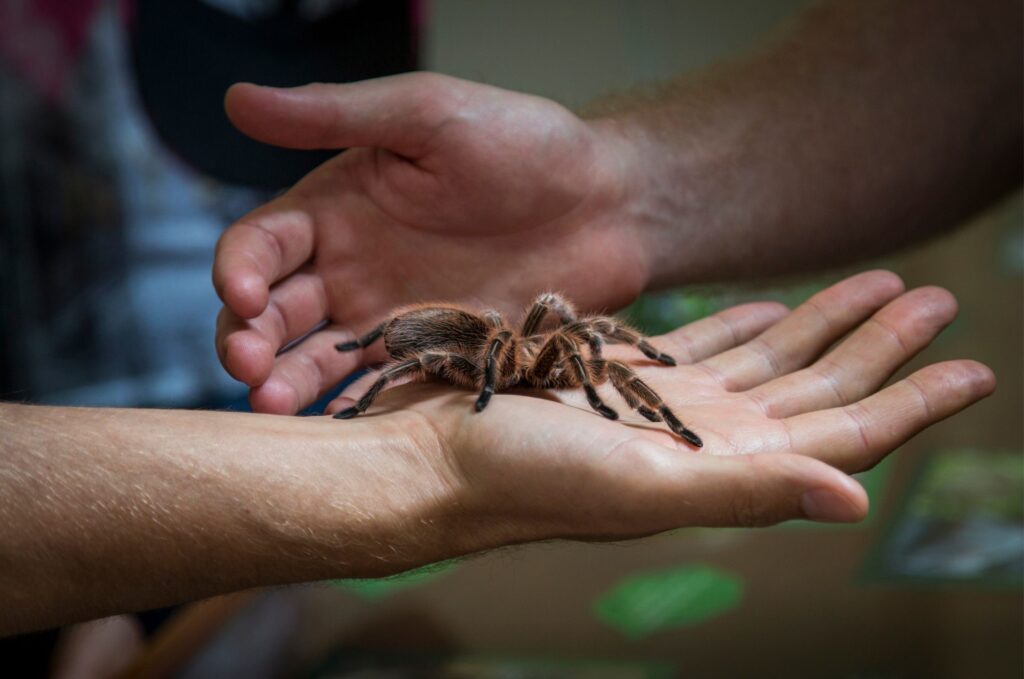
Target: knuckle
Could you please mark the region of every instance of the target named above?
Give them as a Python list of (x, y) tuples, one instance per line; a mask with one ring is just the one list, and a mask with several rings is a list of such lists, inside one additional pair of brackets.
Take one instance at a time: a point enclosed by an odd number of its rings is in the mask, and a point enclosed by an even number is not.
[(418, 73), (411, 76), (409, 92), (415, 104), (415, 108), (424, 118), (432, 120), (443, 120), (457, 111), (465, 97), (455, 85), (456, 80), (444, 75), (433, 73)]

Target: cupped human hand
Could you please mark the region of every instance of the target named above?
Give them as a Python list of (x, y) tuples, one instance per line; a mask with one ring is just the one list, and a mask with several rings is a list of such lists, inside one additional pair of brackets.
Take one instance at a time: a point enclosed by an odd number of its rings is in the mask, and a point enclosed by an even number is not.
[[(552, 101), (434, 74), (416, 73), (344, 85), (313, 84), (289, 90), (242, 84), (232, 87), (225, 98), (228, 115), (239, 129), (260, 141), (293, 148), (350, 148), (313, 171), (286, 193), (230, 225), (218, 244), (212, 279), (225, 305), (219, 317), (216, 344), (228, 373), (250, 386), (252, 407), (259, 412), (295, 413), (359, 366), (357, 356), (335, 353), (334, 344), (367, 330), (395, 307), (412, 302), (450, 300), (515, 312), (542, 290), (561, 289), (585, 309), (617, 308), (639, 294), (647, 280), (648, 254), (618, 209), (623, 188), (622, 155), (611, 138)], [(319, 327), (317, 332), (292, 350), (279, 355), (281, 347)]]
[[(616, 422), (594, 413), (578, 390), (501, 392), (479, 414), (472, 408), (477, 394), (438, 382), (401, 385), (385, 392), (362, 419), (401, 420), (403, 434), (417, 441), (418, 459), (434, 459), (444, 471), (431, 477), (445, 479), (460, 515), (471, 518), (475, 535), (485, 535), (484, 546), (557, 537), (595, 540), (637, 537), (681, 526), (760, 526), (795, 518), (840, 522), (858, 521), (867, 514), (867, 496), (850, 474), (871, 468), (913, 435), (987, 396), (995, 387), (994, 375), (984, 365), (966, 359), (929, 365), (886, 387), (891, 376), (938, 335), (957, 313), (956, 301), (947, 291), (929, 286), (905, 292), (899, 277), (880, 270), (851, 277), (819, 293), (791, 312), (775, 303), (757, 303), (731, 308), (650, 341), (680, 362), (675, 368), (648, 361), (629, 347), (607, 347), (607, 353), (629, 361), (640, 375), (705, 443), (700, 450), (631, 412), (607, 384), (600, 388), (604, 402), (620, 411)], [(347, 405), (365, 383), (363, 379), (330, 405), (331, 413)]]

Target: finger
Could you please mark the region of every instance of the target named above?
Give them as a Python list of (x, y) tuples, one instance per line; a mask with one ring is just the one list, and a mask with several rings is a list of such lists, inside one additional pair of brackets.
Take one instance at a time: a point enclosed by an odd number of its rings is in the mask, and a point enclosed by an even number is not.
[[(626, 488), (615, 496), (615, 501), (654, 509), (657, 530), (665, 530), (683, 525), (718, 526), (765, 526), (791, 519), (843, 522), (859, 521), (867, 514), (867, 496), (858, 483), (842, 472), (812, 458), (785, 454), (762, 454), (727, 456), (688, 454), (639, 439), (630, 448), (617, 450), (615, 454), (602, 459), (602, 464), (611, 467), (607, 472), (629, 482)], [(628, 522), (636, 513), (623, 508), (623, 529), (629, 531)]]
[(340, 353), (335, 348), (335, 344), (353, 339), (353, 333), (332, 325), (315, 333), (287, 352), (277, 357), (271, 374), (265, 382), (250, 391), (250, 404), (255, 412), (281, 414), (293, 414), (312, 403), (361, 365), (358, 353)]
[(789, 430), (792, 449), (798, 453), (811, 456), (851, 473), (871, 468), (892, 451), (923, 429), (944, 419), (991, 394), (996, 386), (992, 371), (982, 364), (966, 359), (935, 364), (922, 369), (872, 396), (847, 406), (803, 414), (783, 420)]
[(790, 310), (784, 305), (773, 302), (761, 302), (735, 306), (689, 324), (658, 338), (665, 346), (665, 350), (681, 363), (692, 364), (748, 341), (783, 318)]
[(294, 208), (287, 194), (250, 213), (228, 228), (222, 235), (216, 247), (212, 276), (216, 292), (228, 308), (241, 318), (253, 318), (263, 312), (269, 300), (270, 287), (284, 277), (293, 272), (310, 259), (314, 244), (314, 226), (312, 218), (307, 212)]
[(903, 292), (903, 284), (899, 277), (888, 271), (871, 271), (848, 278), (816, 294), (774, 326), (744, 345), (712, 357), (701, 364), (718, 378), (723, 387), (731, 391), (743, 391), (803, 367), (818, 358), (827, 348), (878, 309)]
[(321, 149), (378, 146), (412, 157), (418, 157), (445, 120), (455, 113), (458, 104), (453, 96), (462, 86), (461, 81), (437, 74), (415, 73), (387, 77), (346, 84), (313, 84), (291, 88), (273, 88), (244, 83), (234, 84), (225, 95), (225, 107), (228, 117), (240, 131), (262, 142), (296, 149)]
[(328, 301), (322, 278), (309, 270), (290, 276), (272, 289), (266, 309), (258, 316), (250, 320), (242, 319), (226, 308), (222, 310), (217, 322), (217, 349), (223, 365), (232, 376), (251, 386), (262, 384), (269, 376), (275, 355), (286, 344), (307, 334), (328, 316)]
[(955, 317), (957, 309), (956, 299), (947, 291), (937, 287), (927, 287), (914, 290), (899, 297), (879, 311), (828, 354), (808, 368), (770, 381), (747, 392), (771, 418), (785, 418), (805, 412), (846, 405), (872, 394), (904, 364), (929, 344)]
[(223, 307), (217, 316), (215, 344), (218, 356), (222, 365), (231, 377), (251, 387), (255, 387), (265, 382), (269, 376), (273, 365), (275, 349), (261, 333), (251, 330), (248, 326), (248, 321), (238, 318), (228, 307)]

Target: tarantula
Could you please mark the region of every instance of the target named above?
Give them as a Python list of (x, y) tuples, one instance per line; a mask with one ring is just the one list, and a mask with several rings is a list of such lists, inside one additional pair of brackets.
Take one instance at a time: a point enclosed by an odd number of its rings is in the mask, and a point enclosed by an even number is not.
[[(661, 399), (627, 364), (601, 357), (604, 342), (631, 344), (649, 358), (673, 367), (677, 361), (653, 347), (646, 339), (617, 319), (604, 316), (578, 317), (572, 305), (558, 294), (540, 294), (528, 312), (518, 335), (509, 328), (496, 310), (478, 314), (455, 305), (414, 305), (397, 310), (389, 319), (359, 339), (335, 345), (341, 352), (364, 348), (383, 336), (387, 350), (393, 360), (355, 405), (337, 413), (334, 418), (347, 419), (364, 412), (389, 382), (409, 376), (436, 376), (462, 386), (481, 390), (474, 408), (482, 412), (495, 391), (516, 386), (550, 389), (582, 386), (591, 407), (606, 418), (617, 419), (618, 414), (602, 401), (593, 386), (609, 380), (628, 405), (651, 422), (664, 421), (672, 431), (699, 449), (702, 440), (685, 426)], [(551, 332), (538, 332), (549, 311), (557, 316), (561, 326)], [(580, 355), (583, 346), (589, 348), (589, 359)]]

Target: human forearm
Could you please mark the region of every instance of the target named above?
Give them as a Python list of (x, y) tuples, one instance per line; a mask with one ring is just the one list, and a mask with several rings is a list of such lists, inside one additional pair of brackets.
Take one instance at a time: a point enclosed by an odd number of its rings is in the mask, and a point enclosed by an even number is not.
[(651, 95), (611, 100), (595, 110), (593, 124), (622, 151), (628, 189), (623, 218), (649, 242), (652, 286), (782, 273), (843, 263), (894, 249), (953, 225), (1019, 183), (1021, 175), (1020, 4), (990, 0), (974, 3), (881, 0), (827, 4), (808, 11), (784, 37), (754, 54), (666, 86)]
[[(124, 611), (145, 609), (251, 587), (332, 577), (381, 575), (437, 559), (438, 533), (450, 531), (445, 508), (447, 485), (434, 469), (418, 465), (405, 436), (370, 420), (343, 427), (321, 418), (288, 418), (211, 412), (57, 408), (2, 405), (0, 409), (0, 542), (4, 556), (0, 569), (0, 633), (9, 633)], [(446, 540), (454, 554), (459, 542)]]

